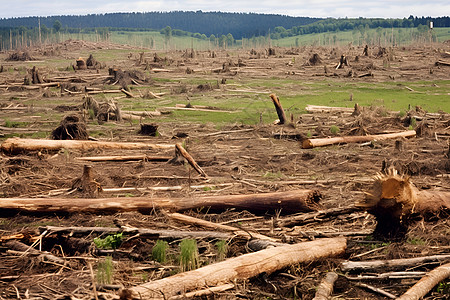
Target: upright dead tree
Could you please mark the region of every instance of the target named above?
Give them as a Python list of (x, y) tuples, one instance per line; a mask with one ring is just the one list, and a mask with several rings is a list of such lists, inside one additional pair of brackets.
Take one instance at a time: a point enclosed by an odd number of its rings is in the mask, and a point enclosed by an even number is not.
[(275, 94), (271, 94), (270, 97), (272, 100), (276, 110), (279, 120), (278, 124), (285, 124), (287, 119), (286, 118), (285, 113), (281, 105), (281, 103), (279, 99)]
[(365, 45), (363, 52), (363, 56), (368, 56), (368, 45)]
[(377, 220), (377, 225), (374, 234), (381, 238), (402, 238), (406, 232), (409, 224), (415, 216), (430, 217), (428, 216), (439, 217), (440, 211), (450, 209), (450, 192), (427, 190), (420, 190), (411, 182), (409, 177), (399, 175), (395, 169), (389, 169), (387, 174), (379, 174), (374, 177), (375, 180), (371, 191), (366, 193), (366, 197), (364, 201), (357, 203), (357, 206), (362, 207), (375, 216)]

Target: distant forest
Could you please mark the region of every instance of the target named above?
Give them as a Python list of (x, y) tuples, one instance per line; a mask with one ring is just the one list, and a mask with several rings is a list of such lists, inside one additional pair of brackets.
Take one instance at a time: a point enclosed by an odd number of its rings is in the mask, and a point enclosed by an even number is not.
[(450, 16), (432, 18), (411, 16), (402, 19), (362, 18), (330, 18), (324, 19), (304, 17), (295, 17), (271, 14), (241, 13), (206, 12), (199, 11), (193, 12), (176, 11), (172, 12), (123, 13), (96, 14), (76, 16), (23, 17), (19, 18), (0, 19), (0, 50), (26, 46), (53, 36), (59, 37), (60, 33), (66, 34), (94, 33), (106, 41), (112, 31), (158, 31), (168, 39), (172, 36), (189, 36), (203, 40), (218, 41), (218, 45), (233, 45), (237, 40), (264, 37), (275, 40), (288, 37), (317, 33), (347, 31), (359, 31), (362, 36), (370, 29), (376, 29), (380, 31), (384, 28), (417, 28), (418, 32), (424, 34), (428, 32), (429, 24), (433, 22), (434, 27), (450, 27)]
[[(241, 13), (203, 12), (202, 11), (192, 12), (175, 11), (173, 12), (122, 13), (95, 14), (80, 16), (52, 16), (40, 18), (41, 26), (44, 25), (49, 28), (53, 27), (55, 22), (59, 21), (63, 27), (77, 29), (103, 27), (112, 28), (145, 29), (160, 30), (168, 26), (172, 28), (195, 33), (200, 33), (209, 36), (212, 34), (217, 35), (226, 35), (229, 33), (238, 39), (244, 37), (248, 38), (254, 36), (266, 35), (270, 29), (280, 26), (286, 28), (290, 28), (309, 24), (320, 20), (319, 18), (297, 17), (269, 14)], [(29, 28), (38, 27), (38, 17), (23, 17), (21, 18), (0, 19), (0, 27), (10, 27), (14, 28), (22, 26)]]

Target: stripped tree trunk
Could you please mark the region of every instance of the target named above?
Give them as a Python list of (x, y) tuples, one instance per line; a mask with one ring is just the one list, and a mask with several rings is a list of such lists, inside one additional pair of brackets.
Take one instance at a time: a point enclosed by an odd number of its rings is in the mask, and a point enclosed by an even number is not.
[(363, 142), (368, 142), (374, 140), (380, 140), (393, 139), (403, 137), (412, 137), (416, 135), (416, 133), (413, 129), (408, 131), (400, 132), (396, 133), (382, 134), (375, 135), (357, 136), (347, 136), (339, 137), (325, 138), (307, 139), (302, 142), (302, 148), (307, 149), (317, 147), (330, 145), (337, 144), (356, 143)]
[(283, 213), (305, 212), (315, 210), (321, 197), (319, 191), (309, 190), (291, 190), (293, 191), (239, 195), (231, 195), (211, 196), (192, 198), (161, 198), (143, 197), (121, 198), (98, 198), (94, 199), (80, 198), (75, 199), (61, 198), (2, 198), (0, 202), (0, 212), (8, 210), (34, 213), (54, 213), (58, 212), (71, 213), (91, 213), (137, 211), (148, 213), (156, 208), (165, 209), (172, 211), (180, 211), (205, 207), (209, 207), (214, 210), (222, 210), (230, 208), (244, 209), (254, 212), (280, 211)]
[(215, 286), (239, 280), (244, 280), (258, 275), (262, 273), (270, 274), (277, 270), (296, 264), (304, 262), (310, 262), (321, 258), (340, 255), (344, 253), (346, 248), (346, 238), (335, 238), (331, 239), (325, 239), (291, 245), (276, 247), (232, 258), (191, 271), (178, 274), (173, 276), (150, 282), (122, 291), (121, 299), (166, 299), (172, 296), (188, 292), (197, 289), (201, 289), (207, 286)]
[(24, 152), (45, 150), (50, 151), (58, 151), (61, 149), (74, 149), (81, 150), (104, 149), (140, 150), (145, 149), (167, 149), (174, 148), (174, 144), (151, 144), (135, 142), (109, 142), (93, 141), (71, 140), (52, 140), (30, 139), (24, 139), (16, 137), (6, 139), (1, 145), (1, 149), (4, 153), (15, 154)]
[(450, 277), (450, 263), (446, 264), (438, 267), (427, 274), (405, 293), (397, 299), (400, 300), (416, 300), (420, 299), (426, 295), (430, 290), (440, 282)]

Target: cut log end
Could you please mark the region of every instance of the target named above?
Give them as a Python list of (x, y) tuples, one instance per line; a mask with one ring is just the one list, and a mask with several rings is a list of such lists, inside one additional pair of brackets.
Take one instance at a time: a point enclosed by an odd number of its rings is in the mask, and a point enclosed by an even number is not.
[(408, 225), (414, 215), (426, 216), (430, 214), (437, 216), (442, 209), (450, 209), (450, 193), (438, 191), (421, 191), (413, 184), (408, 176), (401, 175), (394, 169), (388, 169), (387, 174), (379, 174), (374, 177), (374, 182), (371, 191), (366, 193), (366, 198), (355, 205), (362, 207), (375, 216), (377, 220), (377, 226), (373, 235), (383, 238), (401, 238), (406, 232)]

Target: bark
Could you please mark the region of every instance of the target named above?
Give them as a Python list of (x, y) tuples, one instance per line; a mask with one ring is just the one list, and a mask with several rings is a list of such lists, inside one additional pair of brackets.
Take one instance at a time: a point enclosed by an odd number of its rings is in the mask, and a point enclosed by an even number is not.
[(344, 253), (346, 248), (346, 238), (336, 238), (334, 239), (326, 239), (272, 248), (253, 253), (243, 255), (210, 265), (191, 271), (182, 273), (169, 277), (140, 285), (129, 289), (122, 293), (121, 299), (166, 299), (172, 296), (208, 286), (215, 286), (239, 280), (245, 280), (263, 273), (270, 274), (280, 269), (296, 264), (313, 261), (321, 258), (340, 255)]
[(52, 140), (30, 139), (23, 139), (16, 137), (6, 139), (1, 145), (1, 149), (4, 153), (11, 154), (15, 154), (32, 151), (39, 151), (43, 150), (50, 151), (58, 151), (63, 148), (67, 149), (82, 150), (105, 149), (139, 150), (146, 149), (169, 149), (175, 146), (172, 144), (151, 144), (136, 142), (112, 142), (92, 141), (70, 140)]
[(200, 175), (204, 177), (208, 177), (206, 173), (204, 171), (196, 162), (190, 154), (183, 148), (182, 144), (178, 143), (174, 146), (176, 147), (176, 152), (178, 153), (185, 158), (188, 162)]
[(427, 274), (405, 293), (397, 299), (400, 300), (416, 300), (420, 299), (426, 295), (430, 290), (440, 282), (450, 277), (450, 263), (446, 264), (438, 267)]
[(307, 149), (318, 147), (331, 145), (336, 144), (356, 143), (365, 142), (369, 142), (373, 140), (380, 140), (393, 139), (403, 137), (414, 137), (417, 133), (413, 130), (406, 131), (394, 133), (383, 134), (360, 136), (347, 136), (327, 138), (307, 139), (302, 142), (302, 148)]
[(385, 271), (388, 270), (396, 270), (403, 269), (409, 267), (413, 267), (421, 264), (435, 262), (441, 262), (450, 261), (450, 254), (443, 255), (438, 255), (422, 257), (387, 260), (359, 261), (347, 261), (342, 263), (341, 271), (346, 272), (375, 272), (381, 270)]
[(338, 274), (334, 272), (329, 272), (322, 281), (318, 287), (315, 296), (312, 300), (328, 300), (332, 294), (333, 292), (333, 288), (334, 284), (338, 278)]
[(285, 113), (281, 105), (281, 103), (279, 99), (275, 94), (271, 94), (270, 97), (271, 98), (276, 110), (279, 120), (279, 124), (285, 124), (287, 120)]
[(380, 174), (376, 176), (371, 191), (366, 193), (365, 199), (356, 205), (363, 208), (376, 217), (377, 221), (377, 225), (374, 234), (383, 238), (391, 238), (402, 237), (406, 232), (410, 222), (418, 215), (425, 217), (431, 216), (438, 217), (441, 210), (450, 210), (450, 192), (438, 190), (420, 190), (411, 182), (409, 177), (399, 175), (395, 169), (388, 169), (387, 175)]
[(316, 209), (317, 203), (321, 197), (319, 191), (307, 190), (291, 190), (293, 191), (239, 195), (233, 195), (211, 196), (192, 198), (162, 198), (142, 197), (120, 198), (98, 198), (94, 199), (80, 198), (76, 199), (60, 198), (3, 198), (0, 202), (0, 210), (19, 211), (33, 213), (54, 213), (58, 212), (69, 213), (91, 213), (137, 211), (147, 213), (157, 208), (172, 211), (181, 211), (206, 207), (210, 207), (214, 210), (224, 210), (230, 208), (244, 209), (253, 212), (258, 212), (263, 213), (268, 211), (272, 212), (279, 211), (286, 213), (290, 213), (311, 211)]

